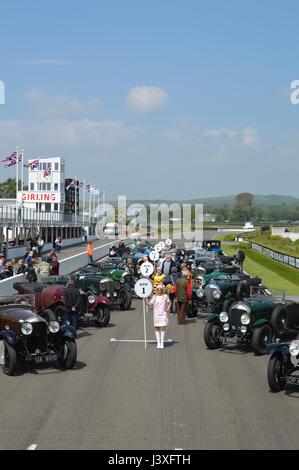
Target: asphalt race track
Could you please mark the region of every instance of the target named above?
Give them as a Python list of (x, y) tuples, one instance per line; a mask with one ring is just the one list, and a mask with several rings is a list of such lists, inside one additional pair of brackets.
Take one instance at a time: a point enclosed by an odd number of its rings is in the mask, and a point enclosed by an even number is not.
[[(76, 369), (65, 372), (52, 367), (39, 366), (35, 368), (29, 366), (17, 376), (9, 378), (0, 373), (0, 400), (2, 404), (0, 414), (0, 449), (25, 449), (31, 446), (41, 449), (262, 449), (298, 449), (299, 395), (273, 394), (269, 392), (266, 377), (267, 357), (255, 357), (251, 351), (235, 349), (212, 351), (206, 350), (203, 340), (203, 319), (190, 319), (185, 326), (177, 326), (176, 317), (171, 317), (167, 338), (173, 338), (174, 344), (168, 344), (164, 350), (157, 350), (152, 342), (145, 352), (143, 343), (110, 342), (110, 338), (125, 339), (143, 339), (143, 320), (140, 300), (135, 300), (131, 312), (113, 311), (111, 326), (99, 330), (91, 326), (79, 329), (78, 350), (78, 361)], [(149, 336), (153, 339), (151, 311), (147, 315)]]
[[(175, 342), (167, 344), (165, 350), (157, 350), (155, 343), (149, 343), (146, 351), (143, 342), (110, 342), (111, 338), (122, 339), (143, 340), (143, 324), (142, 301), (135, 299), (129, 312), (112, 311), (111, 323), (107, 328), (83, 327), (78, 331), (78, 360), (76, 368), (70, 371), (59, 370), (53, 365), (49, 367), (28, 365), (13, 377), (7, 377), (0, 372), (0, 449), (109, 449), (113, 450), (132, 449), (298, 449), (299, 394), (282, 392), (277, 395), (269, 392), (266, 375), (268, 356), (257, 357), (248, 349), (231, 346), (223, 350), (210, 351), (206, 349), (203, 339), (204, 319), (188, 319), (185, 325), (178, 327), (175, 316), (171, 316), (167, 334)], [(147, 314), (147, 335), (153, 340), (152, 315), (151, 309)], [(205, 233), (205, 238), (211, 238), (216, 233)]]

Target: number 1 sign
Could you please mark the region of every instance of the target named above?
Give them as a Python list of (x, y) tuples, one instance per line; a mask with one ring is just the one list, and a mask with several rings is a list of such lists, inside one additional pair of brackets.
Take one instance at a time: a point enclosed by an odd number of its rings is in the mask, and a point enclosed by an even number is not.
[(152, 292), (153, 288), (152, 283), (149, 279), (141, 278), (143, 279), (140, 279), (136, 282), (134, 287), (136, 295), (141, 298), (146, 298), (150, 296)]

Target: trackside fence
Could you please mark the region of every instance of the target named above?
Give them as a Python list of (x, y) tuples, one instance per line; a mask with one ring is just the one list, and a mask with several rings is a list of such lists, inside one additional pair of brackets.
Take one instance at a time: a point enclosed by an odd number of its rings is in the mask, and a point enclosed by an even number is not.
[(279, 252), (259, 244), (254, 242), (251, 242), (248, 240), (251, 244), (251, 248), (255, 251), (259, 252), (271, 258), (276, 261), (278, 261), (289, 266), (299, 269), (299, 258)]

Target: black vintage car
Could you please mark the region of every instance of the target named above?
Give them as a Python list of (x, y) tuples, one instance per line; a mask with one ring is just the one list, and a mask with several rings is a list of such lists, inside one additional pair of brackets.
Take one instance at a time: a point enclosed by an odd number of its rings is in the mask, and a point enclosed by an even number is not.
[(299, 388), (299, 303), (292, 302), (284, 307), (283, 312), (284, 323), (285, 327), (280, 336), (275, 343), (270, 344), (267, 348), (267, 352), (270, 356), (267, 373), (268, 383), (271, 391), (276, 393), (288, 387), (296, 387), (297, 392)]
[(261, 278), (257, 277), (253, 278), (246, 276), (246, 279), (242, 279), (237, 275), (230, 275), (232, 276), (220, 277), (211, 280), (204, 288), (204, 296), (206, 303), (208, 312), (220, 313), (222, 311), (228, 311), (230, 307), (235, 301), (244, 299), (245, 297), (249, 298), (251, 294), (256, 294), (255, 287), (260, 295), (263, 293), (261, 283)]
[(131, 287), (126, 282), (116, 281), (109, 277), (101, 275), (99, 272), (80, 272), (76, 274), (65, 276), (53, 276), (44, 280), (44, 283), (49, 284), (55, 284), (66, 285), (71, 278), (75, 283), (75, 287), (82, 289), (85, 293), (90, 291), (99, 296), (103, 296), (109, 298), (113, 306), (119, 306), (121, 310), (126, 310), (130, 309), (132, 301)]
[(17, 295), (9, 297), (4, 297), (0, 298), (0, 363), (3, 373), (7, 375), (13, 375), (22, 361), (38, 363), (49, 363), (57, 360), (61, 366), (66, 369), (70, 369), (74, 367), (77, 358), (76, 333), (73, 327), (69, 325), (60, 326), (54, 316), (49, 322), (35, 313), (34, 300), (34, 295)]
[(226, 344), (244, 344), (251, 345), (256, 355), (261, 355), (266, 353), (267, 345), (273, 342), (276, 336), (276, 324), (281, 318), (284, 307), (283, 299), (278, 299), (273, 296), (258, 296), (232, 303), (228, 311), (224, 311), (220, 313), (213, 313), (209, 314), (204, 330), (204, 339), (206, 346), (210, 349), (216, 349)]

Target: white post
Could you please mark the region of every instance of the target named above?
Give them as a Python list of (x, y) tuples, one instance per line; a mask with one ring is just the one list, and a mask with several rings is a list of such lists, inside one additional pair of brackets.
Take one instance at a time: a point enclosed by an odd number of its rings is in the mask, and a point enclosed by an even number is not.
[(74, 187), (75, 191), (75, 225), (77, 225), (77, 178), (75, 175), (74, 185), (75, 183), (75, 189)]
[(144, 339), (145, 351), (147, 348), (147, 340), (146, 323), (146, 300), (147, 299), (143, 298), (143, 311), (144, 327)]
[(24, 188), (24, 149), (22, 149), (21, 154), (21, 223), (23, 223), (23, 201), (22, 196)]
[(21, 192), (23, 192), (24, 182), (24, 149), (22, 149), (21, 154)]
[(91, 217), (91, 202), (92, 188), (90, 184), (89, 193), (89, 229), (90, 231)]
[(100, 190), (98, 190), (98, 205), (97, 218), (99, 222), (100, 214), (100, 196), (101, 198), (100, 194)]
[(85, 187), (86, 183), (84, 178), (83, 189), (83, 226), (84, 228), (85, 218), (85, 193), (86, 189)]
[[(17, 222), (17, 215), (18, 209), (17, 211), (18, 205), (18, 200), (17, 202), (18, 194), (18, 186), (19, 188), (18, 181), (18, 175), (19, 157), (19, 148), (20, 147), (16, 146), (16, 212), (15, 217)], [(7, 245), (8, 247), (8, 243), (7, 241)]]

